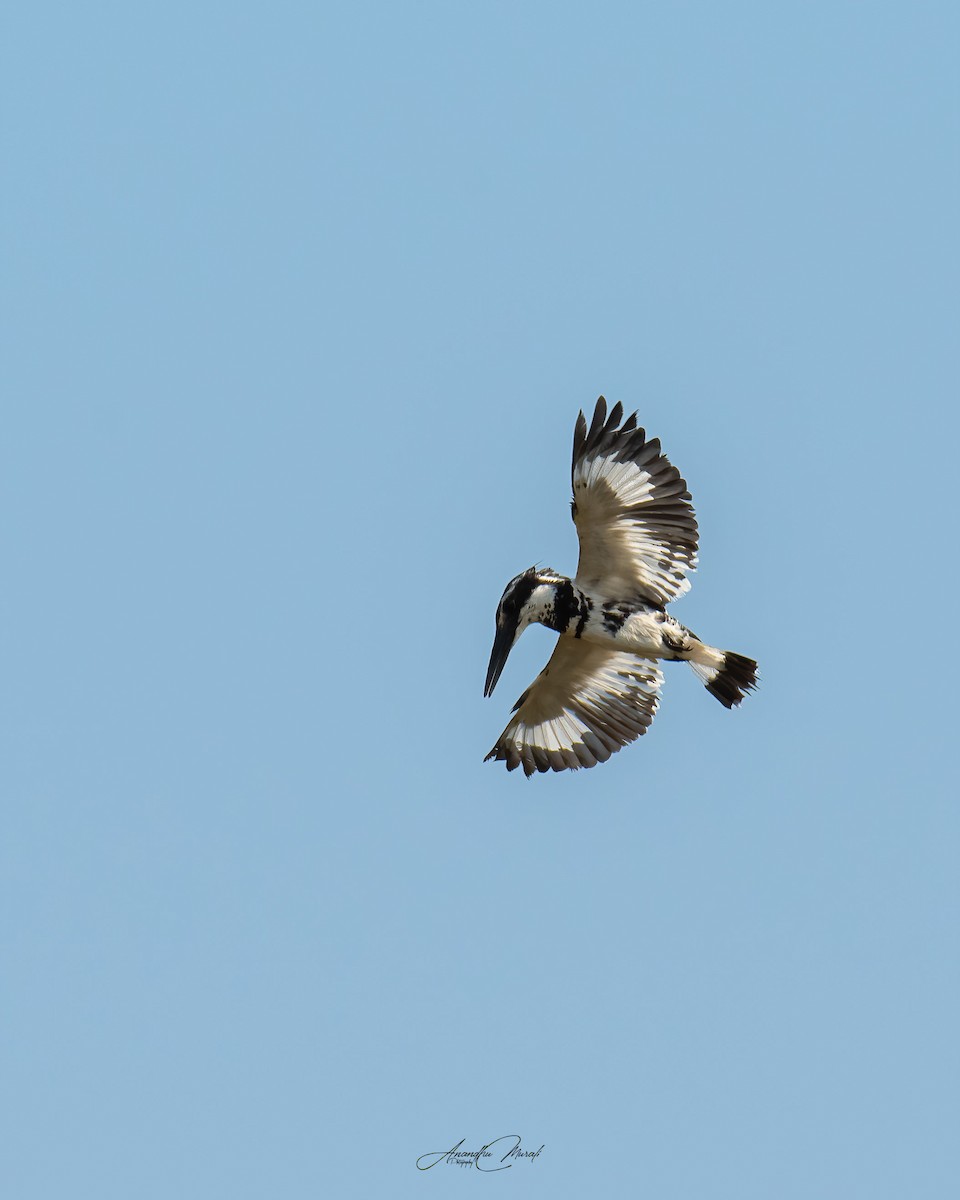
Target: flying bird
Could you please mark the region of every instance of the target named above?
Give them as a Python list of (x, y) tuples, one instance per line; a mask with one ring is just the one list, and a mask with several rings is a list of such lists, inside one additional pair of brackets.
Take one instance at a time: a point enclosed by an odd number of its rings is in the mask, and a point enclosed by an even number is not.
[(738, 705), (757, 684), (757, 664), (753, 659), (707, 645), (666, 611), (666, 605), (690, 590), (687, 576), (697, 564), (698, 528), (686, 482), (662, 452), (658, 438), (648, 439), (633, 414), (625, 419), (619, 401), (608, 414), (605, 398), (599, 397), (589, 429), (582, 410), (575, 425), (572, 470), (572, 511), (581, 551), (573, 580), (546, 568), (531, 567), (509, 582), (496, 610), (496, 632), (483, 695), (491, 696), (515, 642), (526, 627), (537, 621), (560, 635), (548, 664), (515, 705), (513, 716), (485, 760), (504, 761), (509, 772), (522, 765), (525, 774), (595, 766), (646, 732), (656, 713), (662, 681), (661, 661), (686, 661), (711, 693), (728, 709)]

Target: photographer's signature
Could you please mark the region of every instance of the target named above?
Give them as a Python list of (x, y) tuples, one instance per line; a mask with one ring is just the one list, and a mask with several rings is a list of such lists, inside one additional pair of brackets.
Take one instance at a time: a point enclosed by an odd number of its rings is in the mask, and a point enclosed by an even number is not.
[(510, 1134), (497, 1138), (476, 1150), (463, 1150), (464, 1138), (449, 1150), (424, 1154), (417, 1159), (416, 1165), (419, 1170), (429, 1170), (443, 1162), (462, 1167), (474, 1167), (478, 1170), (488, 1172), (510, 1169), (517, 1160), (536, 1160), (544, 1148), (543, 1144), (535, 1151), (522, 1149), (520, 1135)]

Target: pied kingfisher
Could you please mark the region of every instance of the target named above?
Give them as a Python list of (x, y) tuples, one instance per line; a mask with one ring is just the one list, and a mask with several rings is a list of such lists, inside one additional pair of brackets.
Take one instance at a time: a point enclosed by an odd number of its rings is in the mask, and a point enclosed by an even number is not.
[(648, 439), (632, 413), (624, 422), (622, 404), (616, 403), (608, 416), (605, 398), (599, 397), (589, 430), (582, 410), (575, 426), (572, 471), (572, 509), (581, 547), (577, 574), (572, 580), (545, 568), (531, 567), (507, 584), (496, 613), (496, 633), (483, 694), (491, 696), (517, 637), (535, 621), (561, 634), (548, 664), (514, 706), (514, 715), (486, 759), (503, 760), (511, 771), (522, 764), (525, 774), (594, 766), (647, 731), (656, 711), (663, 676), (657, 661), (686, 661), (720, 703), (731, 709), (756, 687), (757, 667), (755, 660), (707, 645), (665, 611), (665, 605), (690, 589), (686, 574), (696, 568), (698, 527), (684, 479), (661, 451), (658, 439)]

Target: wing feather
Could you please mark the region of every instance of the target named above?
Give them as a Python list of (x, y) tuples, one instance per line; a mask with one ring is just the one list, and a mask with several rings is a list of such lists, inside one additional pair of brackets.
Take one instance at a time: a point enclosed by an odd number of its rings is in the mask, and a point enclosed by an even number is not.
[(525, 774), (592, 767), (643, 734), (652, 721), (658, 705), (662, 674), (656, 662), (568, 636), (560, 637), (548, 664), (518, 702), (513, 716), (487, 758), (506, 762), (508, 771), (522, 765)]
[(599, 397), (589, 429), (581, 411), (575, 428), (572, 470), (573, 513), (581, 546), (576, 583), (587, 590), (599, 589), (609, 594), (634, 595), (662, 606), (689, 590), (687, 574), (696, 568), (699, 530), (685, 481), (663, 453), (658, 438), (647, 439), (644, 430), (636, 425), (636, 413), (624, 420), (621, 403), (615, 404), (608, 415), (605, 398)]

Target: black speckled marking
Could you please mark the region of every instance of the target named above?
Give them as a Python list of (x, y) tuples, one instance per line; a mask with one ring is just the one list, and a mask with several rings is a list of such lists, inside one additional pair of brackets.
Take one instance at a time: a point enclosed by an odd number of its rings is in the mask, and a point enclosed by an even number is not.
[(620, 631), (627, 620), (636, 610), (636, 606), (624, 601), (607, 601), (603, 606), (601, 612), (602, 623), (605, 630), (614, 636)]
[(580, 593), (579, 612), (579, 618), (574, 636), (579, 639), (582, 635), (588, 616), (593, 606), (592, 601), (584, 595)]

